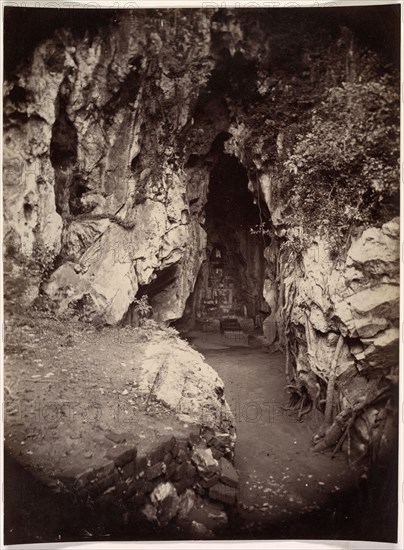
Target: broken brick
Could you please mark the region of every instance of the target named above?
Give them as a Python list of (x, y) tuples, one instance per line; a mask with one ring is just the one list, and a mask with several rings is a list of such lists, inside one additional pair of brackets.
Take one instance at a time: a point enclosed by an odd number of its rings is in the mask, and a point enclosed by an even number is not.
[(128, 477), (134, 476), (135, 470), (135, 465), (134, 461), (132, 461), (122, 466), (122, 473), (123, 477), (127, 478)]
[(107, 451), (106, 456), (108, 459), (113, 460), (116, 466), (119, 467), (135, 459), (137, 451), (135, 447), (127, 447), (122, 445), (115, 447), (111, 448)]
[(107, 460), (97, 467), (94, 467), (94, 472), (95, 476), (99, 479), (105, 477), (109, 475), (114, 471), (115, 465), (113, 461), (111, 460)]
[(218, 500), (226, 504), (231, 505), (236, 503), (237, 497), (238, 492), (236, 488), (226, 485), (220, 482), (219, 482), (210, 488), (209, 493), (210, 498), (214, 500)]
[(215, 474), (214, 474), (210, 477), (203, 479), (201, 479), (200, 483), (203, 488), (209, 488), (219, 481), (219, 474), (217, 473)]
[(173, 482), (174, 487), (175, 487), (178, 494), (184, 493), (185, 489), (186, 489), (190, 487), (194, 484), (194, 480), (190, 478), (183, 478), (178, 481)]
[(185, 462), (180, 465), (177, 468), (173, 475), (173, 480), (178, 481), (183, 478), (190, 478), (191, 480), (195, 480), (196, 478), (196, 471), (195, 467), (191, 464), (187, 462)]
[(171, 478), (171, 477), (174, 473), (178, 467), (178, 465), (177, 463), (173, 461), (167, 466), (166, 471), (166, 477)]
[(58, 475), (58, 479), (67, 485), (74, 485), (78, 489), (87, 486), (94, 477), (95, 473), (93, 468), (88, 469), (83, 471), (78, 468), (74, 467)]
[(108, 439), (116, 444), (125, 443), (127, 440), (127, 434), (123, 433), (117, 433), (110, 430), (106, 430), (104, 436)]
[(219, 462), (220, 468), (220, 478), (223, 483), (232, 487), (238, 487), (238, 475), (235, 469), (231, 463), (225, 458), (221, 458)]
[(165, 472), (165, 466), (163, 462), (159, 462), (147, 469), (146, 474), (146, 479), (148, 480), (152, 480), (159, 476), (163, 473)]

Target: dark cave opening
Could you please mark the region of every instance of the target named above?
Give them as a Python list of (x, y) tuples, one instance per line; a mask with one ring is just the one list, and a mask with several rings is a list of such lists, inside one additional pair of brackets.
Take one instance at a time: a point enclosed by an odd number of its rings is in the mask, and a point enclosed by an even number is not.
[[(121, 322), (122, 327), (128, 325), (136, 327), (138, 326), (142, 318), (146, 318), (151, 316), (151, 312), (155, 309), (156, 303), (159, 299), (159, 295), (169, 288), (174, 284), (178, 275), (178, 264), (174, 264), (164, 268), (156, 274), (151, 282), (145, 285), (140, 286), (136, 295), (135, 301), (131, 303)], [(149, 304), (151, 307), (150, 315), (140, 306), (139, 308), (139, 302), (145, 298), (146, 300), (145, 304)]]
[(202, 323), (208, 322), (218, 329), (222, 320), (236, 319), (245, 332), (252, 332), (256, 329), (260, 330), (262, 323), (262, 316), (268, 308), (263, 297), (264, 267), (264, 247), (268, 245), (267, 237), (254, 229), (262, 223), (262, 216), (266, 214), (258, 207), (256, 199), (248, 186), (249, 178), (245, 168), (236, 157), (223, 152), (223, 144), (228, 136), (220, 136), (219, 140), (221, 152), (216, 154), (216, 161), (210, 173), (208, 198), (205, 210), (207, 238), (206, 259), (201, 268), (193, 291), (188, 300), (183, 317), (174, 325), (180, 330), (197, 326)]
[(52, 129), (52, 136), (50, 144), (50, 157), (51, 163), (55, 171), (55, 193), (56, 211), (61, 215), (70, 214), (71, 204), (72, 199), (76, 198), (72, 192), (72, 188), (75, 184), (73, 176), (73, 169), (77, 159), (77, 152), (78, 140), (76, 128), (69, 118), (66, 112), (67, 106), (67, 99), (60, 93), (56, 106), (56, 119)]

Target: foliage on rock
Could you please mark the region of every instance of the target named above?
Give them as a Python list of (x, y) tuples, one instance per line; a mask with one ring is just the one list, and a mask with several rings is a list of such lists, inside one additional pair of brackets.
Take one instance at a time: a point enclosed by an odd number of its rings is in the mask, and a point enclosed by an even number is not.
[(397, 123), (399, 110), (399, 92), (391, 77), (385, 76), (377, 80), (367, 82), (347, 83), (329, 90), (325, 101), (312, 111), (312, 117), (306, 132), (299, 135), (292, 153), (284, 164), (291, 176), (292, 184), (290, 204), (294, 219), (308, 227), (326, 227), (332, 232), (342, 235), (354, 224), (364, 225), (375, 224), (386, 221), (398, 213), (399, 171), (399, 131)]

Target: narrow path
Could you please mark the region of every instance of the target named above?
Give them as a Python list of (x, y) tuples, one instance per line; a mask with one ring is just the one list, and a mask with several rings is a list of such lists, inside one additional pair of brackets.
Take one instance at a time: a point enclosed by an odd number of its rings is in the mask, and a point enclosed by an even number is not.
[[(299, 422), (281, 408), (288, 403), (288, 396), (285, 392), (284, 356), (279, 353), (270, 355), (259, 348), (249, 347), (246, 342), (240, 347), (235, 341), (230, 345), (218, 335), (210, 335), (210, 338), (193, 337), (190, 342), (201, 351), (210, 365), (216, 370), (225, 383), (227, 400), (235, 416), (237, 425), (236, 466), (240, 476), (239, 513), (241, 529), (256, 535), (283, 537), (303, 538), (307, 528), (308, 538), (320, 538), (326, 526), (335, 525), (338, 504), (352, 488), (355, 482), (353, 474), (349, 469), (344, 455), (339, 455), (332, 460), (330, 454), (313, 453), (310, 449), (313, 434), (322, 421), (321, 413), (310, 413), (303, 422)], [(318, 535), (313, 530), (312, 521), (316, 522)], [(333, 533), (327, 532), (329, 537), (333, 538)]]

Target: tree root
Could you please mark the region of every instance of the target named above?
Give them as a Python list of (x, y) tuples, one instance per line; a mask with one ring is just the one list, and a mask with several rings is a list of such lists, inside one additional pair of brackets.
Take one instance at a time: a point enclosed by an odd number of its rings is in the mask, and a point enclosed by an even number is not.
[(330, 375), (327, 388), (326, 400), (325, 415), (324, 423), (327, 427), (332, 424), (332, 412), (333, 408), (335, 387), (336, 369), (338, 362), (338, 358), (344, 342), (344, 338), (341, 334), (336, 346), (333, 358), (330, 369)]
[(304, 387), (293, 384), (288, 384), (284, 389), (291, 394), (289, 404), (284, 407), (280, 407), (284, 410), (288, 412), (292, 415), (297, 415), (297, 421), (302, 422), (305, 415), (309, 413), (312, 409), (313, 404), (308, 394)]
[[(385, 399), (389, 399), (390, 395), (390, 388), (383, 388), (372, 398), (367, 401), (356, 404), (353, 408), (348, 408), (340, 412), (336, 417), (332, 425), (326, 428), (324, 435), (318, 434), (314, 436), (314, 446), (310, 449), (314, 452), (320, 452), (328, 449), (334, 447), (332, 458), (340, 449), (345, 439), (348, 437), (348, 457), (350, 462), (350, 446), (351, 430), (358, 415), (371, 406)], [(363, 459), (368, 454), (368, 449), (358, 458), (352, 465)]]

